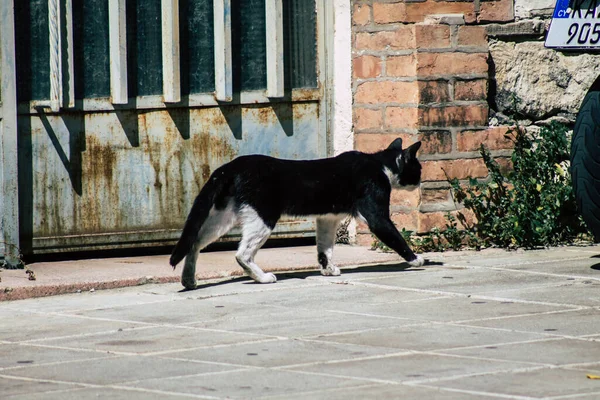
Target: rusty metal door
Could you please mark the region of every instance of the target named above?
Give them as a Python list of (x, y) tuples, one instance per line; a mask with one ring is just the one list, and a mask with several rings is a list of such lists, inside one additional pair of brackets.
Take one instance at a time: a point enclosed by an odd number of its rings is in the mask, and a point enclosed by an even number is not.
[[(19, 210), (21, 247), (24, 254), (172, 244), (176, 239), (194, 199), (212, 171), (238, 155), (258, 153), (293, 159), (307, 159), (327, 156), (326, 100), (324, 82), (324, 0), (22, 0), (15, 3), (18, 117)], [(283, 221), (273, 234), (281, 236), (311, 235), (313, 222), (306, 220)]]

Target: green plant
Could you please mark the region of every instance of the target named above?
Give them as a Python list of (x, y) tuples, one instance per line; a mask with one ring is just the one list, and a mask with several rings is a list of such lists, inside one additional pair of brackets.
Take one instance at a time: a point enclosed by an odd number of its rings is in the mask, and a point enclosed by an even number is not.
[[(479, 239), (472, 231), (458, 228), (458, 222), (456, 217), (448, 212), (446, 216), (447, 222), (445, 229), (433, 228), (431, 232), (423, 235), (416, 235), (414, 231), (406, 230), (404, 227), (400, 232), (403, 237), (414, 252), (418, 253), (427, 252), (442, 252), (449, 249), (454, 250), (459, 250), (467, 246), (479, 250), (481, 246)], [(392, 251), (388, 247), (375, 237), (372, 246), (373, 250), (377, 249), (385, 251)]]
[[(543, 127), (536, 133), (529, 133), (519, 127), (509, 130), (506, 136), (514, 143), (514, 150), (511, 157), (512, 167), (504, 171), (494, 159), (490, 151), (482, 145), (479, 151), (489, 172), (488, 178), (484, 180), (469, 178), (465, 183), (447, 176), (455, 201), (460, 203), (475, 216), (476, 222), (470, 222), (463, 211), (458, 211), (455, 215), (448, 213), (446, 226), (442, 229), (436, 228), (427, 234), (416, 237), (413, 231), (402, 230), (402, 235), (415, 252), (458, 250), (466, 246), (479, 250), (483, 247), (524, 248), (529, 249), (569, 243), (588, 232), (578, 214), (569, 175), (569, 141), (567, 127), (553, 122), (547, 127)], [(376, 239), (371, 247), (386, 250), (390, 250)]]
[[(568, 172), (568, 145), (567, 128), (554, 122), (550, 126), (541, 128), (539, 133), (531, 134), (518, 127), (511, 130), (506, 135), (514, 143), (514, 151), (511, 158), (513, 168), (504, 174), (487, 148), (481, 145), (480, 152), (489, 172), (488, 180), (479, 181), (470, 177), (465, 185), (456, 179), (449, 179), (455, 200), (461, 203), (475, 215), (477, 221), (470, 231), (475, 232), (482, 246), (497, 246), (507, 248), (534, 248), (571, 242), (579, 234), (585, 231), (582, 221), (577, 214), (575, 202)], [(458, 219), (466, 225), (465, 215), (459, 212)]]

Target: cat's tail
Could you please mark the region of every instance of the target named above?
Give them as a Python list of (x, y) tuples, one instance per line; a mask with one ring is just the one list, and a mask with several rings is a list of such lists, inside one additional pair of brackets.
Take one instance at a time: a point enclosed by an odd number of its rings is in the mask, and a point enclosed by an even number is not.
[(195, 200), (183, 228), (181, 236), (174, 249), (171, 255), (169, 263), (174, 268), (189, 252), (197, 239), (201, 228), (207, 218), (212, 207), (215, 203), (215, 198), (220, 195), (225, 185), (225, 180), (223, 176), (219, 177), (216, 176), (217, 171), (214, 173), (208, 181), (202, 188)]

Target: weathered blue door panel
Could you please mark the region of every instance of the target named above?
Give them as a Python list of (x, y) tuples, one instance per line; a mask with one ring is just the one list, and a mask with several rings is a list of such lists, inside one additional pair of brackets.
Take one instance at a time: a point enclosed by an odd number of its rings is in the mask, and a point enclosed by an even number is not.
[[(123, 246), (169, 244), (176, 238), (196, 195), (213, 170), (239, 155), (262, 153), (284, 158), (317, 158), (326, 156), (325, 134), (319, 129), (319, 102), (305, 102), (264, 105), (212, 107), (188, 109), (182, 108), (146, 111), (133, 110), (96, 113), (81, 113), (43, 114), (20, 117), (20, 150), (21, 191), (22, 220), (25, 243), (29, 242), (32, 253)], [(312, 229), (312, 223), (301, 220), (281, 224), (278, 231), (285, 235), (301, 234)]]

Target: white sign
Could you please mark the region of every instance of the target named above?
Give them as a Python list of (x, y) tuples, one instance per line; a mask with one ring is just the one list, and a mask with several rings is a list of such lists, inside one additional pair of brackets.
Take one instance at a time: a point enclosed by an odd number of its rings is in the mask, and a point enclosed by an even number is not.
[(550, 28), (546, 39), (545, 46), (550, 48), (591, 49), (600, 48), (600, 0), (558, 0), (556, 4)]

